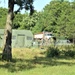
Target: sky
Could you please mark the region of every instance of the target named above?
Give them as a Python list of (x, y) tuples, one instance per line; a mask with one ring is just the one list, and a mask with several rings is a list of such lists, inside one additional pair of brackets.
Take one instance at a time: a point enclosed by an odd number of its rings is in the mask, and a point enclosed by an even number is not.
[[(42, 11), (43, 9), (46, 5), (47, 3), (48, 5), (51, 0), (34, 0), (33, 6), (34, 4), (34, 9), (38, 11)], [(3, 7), (7, 8), (8, 6), (8, 0), (3, 1), (5, 0), (0, 0), (0, 7)], [(16, 11), (17, 7), (17, 5), (15, 9)]]
[(39, 11), (44, 10), (42, 9), (46, 6), (44, 5), (50, 4), (48, 3), (52, 0), (35, 0), (34, 2), (34, 6), (35, 10)]

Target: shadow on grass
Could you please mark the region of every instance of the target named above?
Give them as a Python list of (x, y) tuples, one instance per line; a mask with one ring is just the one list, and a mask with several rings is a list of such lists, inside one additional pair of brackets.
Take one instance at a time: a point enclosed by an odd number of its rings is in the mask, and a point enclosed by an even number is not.
[(65, 65), (72, 66), (70, 65), (75, 65), (75, 62), (70, 61), (72, 62), (69, 61), (74, 59), (66, 59), (54, 58), (49, 58), (43, 57), (39, 57), (33, 61), (35, 61), (35, 63), (42, 64), (43, 64), (43, 67), (50, 66), (54, 66)]
[(0, 61), (2, 57), (2, 53), (0, 53)]
[(3, 60), (4, 64), (0, 64), (0, 68), (6, 69), (10, 72), (13, 72), (22, 71), (25, 70), (23, 71), (28, 70), (34, 68), (35, 68), (35, 67), (32, 62), (28, 61), (30, 62), (26, 62), (26, 60), (24, 59), (13, 59), (12, 62), (8, 62), (4, 61)]
[[(11, 61), (13, 62), (6, 62), (1, 60), (1, 53), (0, 56), (0, 61), (3, 61), (1, 62), (5, 64), (0, 64), (0, 68), (6, 69), (10, 72), (24, 71), (22, 70), (26, 71), (24, 70), (29, 70), (37, 67), (37, 64), (41, 66), (42, 64), (42, 67), (53, 66), (67, 65), (69, 66), (74, 65), (75, 65), (75, 62), (63, 61), (58, 61), (61, 60), (59, 59), (64, 60), (60, 58), (51, 58), (41, 57), (37, 57), (37, 56), (32, 59), (26, 59), (16, 58)], [(72, 59), (67, 59), (70, 60), (74, 60)], [(65, 58), (65, 60), (66, 60), (66, 59)]]

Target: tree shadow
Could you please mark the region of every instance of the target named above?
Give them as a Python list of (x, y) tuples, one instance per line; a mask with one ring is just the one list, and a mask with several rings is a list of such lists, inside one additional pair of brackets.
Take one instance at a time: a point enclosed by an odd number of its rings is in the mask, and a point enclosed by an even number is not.
[[(41, 57), (37, 57), (39, 58), (35, 59), (35, 62), (39, 64), (43, 64), (44, 68), (46, 66), (54, 66), (65, 65), (72, 66), (70, 65), (75, 65), (75, 62), (70, 62), (66, 60), (74, 60), (72, 59), (67, 59), (55, 58), (51, 58)], [(65, 60), (67, 61), (64, 61)]]
[(10, 62), (2, 61), (6, 63), (2, 64), (0, 64), (0, 68), (2, 68), (6, 69), (10, 72), (15, 72), (19, 71), (28, 70), (34, 68), (35, 68), (35, 67), (32, 62), (28, 61), (30, 62), (28, 62), (27, 63), (25, 59), (14, 59)]
[(11, 63), (9, 60), (9, 62), (2, 60), (2, 53), (0, 53), (0, 68), (6, 69), (10, 72), (15, 72), (24, 70), (28, 70), (34, 68), (36, 66), (32, 65), (34, 64), (30, 62), (32, 61), (26, 62), (26, 60), (25, 59), (17, 58), (19, 59), (16, 58), (12, 59)]
[[(40, 57), (36, 56), (32, 59), (28, 59), (16, 58), (12, 58), (14, 59), (10, 62), (4, 62), (3, 60), (4, 64), (0, 64), (0, 68), (2, 68), (6, 69), (10, 72), (14, 72), (23, 71), (24, 69), (24, 71), (32, 69), (37, 67), (37, 64), (41, 66), (42, 64), (43, 66), (41, 67), (54, 66), (66, 65), (70, 66), (75, 65), (75, 62), (61, 61), (59, 61), (60, 59), (63, 60), (65, 59), (63, 57), (63, 59), (59, 58), (54, 58)], [(64, 60), (73, 60), (71, 59), (66, 59)], [(3, 54), (0, 54), (0, 58), (1, 56)], [(1, 57), (0, 59), (1, 61)]]

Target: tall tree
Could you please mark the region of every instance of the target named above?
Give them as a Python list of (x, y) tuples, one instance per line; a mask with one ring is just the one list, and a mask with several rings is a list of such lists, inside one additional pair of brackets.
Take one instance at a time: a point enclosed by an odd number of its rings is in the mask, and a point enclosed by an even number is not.
[(18, 11), (19, 12), (22, 8), (23, 10), (23, 8), (27, 10), (30, 9), (30, 15), (32, 15), (33, 11), (33, 5), (32, 7), (33, 3), (33, 0), (8, 0), (8, 12), (6, 24), (4, 35), (4, 44), (2, 58), (4, 60), (11, 61), (12, 59), (12, 46), (11, 45), (12, 41), (11, 43), (12, 35), (12, 27), (14, 16), (14, 10), (15, 6), (13, 5), (17, 4), (19, 7), (19, 8), (16, 12), (15, 10), (16, 15)]
[(57, 38), (66, 39), (64, 38), (71, 39), (73, 40), (75, 33), (74, 35), (75, 31), (75, 13), (74, 15), (75, 11), (75, 2), (63, 1), (64, 2), (56, 1), (51, 1), (50, 4), (47, 4), (41, 13), (42, 14), (38, 14), (40, 15), (38, 21), (37, 20), (36, 24), (33, 29), (34, 33), (37, 33), (43, 31), (52, 31)]

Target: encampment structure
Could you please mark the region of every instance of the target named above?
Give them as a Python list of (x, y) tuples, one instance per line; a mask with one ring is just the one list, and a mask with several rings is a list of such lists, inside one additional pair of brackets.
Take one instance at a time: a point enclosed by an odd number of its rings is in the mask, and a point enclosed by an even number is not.
[[(32, 45), (33, 39), (33, 35), (31, 31), (29, 30), (19, 30), (13, 29), (12, 32), (12, 48), (20, 48), (31, 47)], [(4, 35), (4, 29), (0, 29), (0, 47), (3, 47), (3, 43)]]

